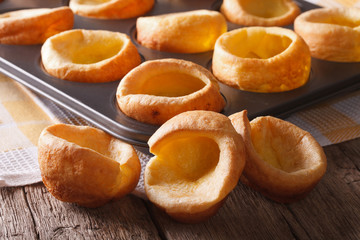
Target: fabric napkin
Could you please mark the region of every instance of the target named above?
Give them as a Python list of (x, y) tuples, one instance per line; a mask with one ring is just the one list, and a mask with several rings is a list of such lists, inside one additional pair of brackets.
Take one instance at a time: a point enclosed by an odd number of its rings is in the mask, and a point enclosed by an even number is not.
[(0, 77), (0, 186), (14, 186), (32, 183), (39, 181), (39, 177), (40, 173), (37, 161), (37, 150), (36, 146), (39, 135), (43, 128), (47, 126), (53, 122), (45, 107), (40, 101), (35, 98), (22, 86), (13, 80), (1, 74)]

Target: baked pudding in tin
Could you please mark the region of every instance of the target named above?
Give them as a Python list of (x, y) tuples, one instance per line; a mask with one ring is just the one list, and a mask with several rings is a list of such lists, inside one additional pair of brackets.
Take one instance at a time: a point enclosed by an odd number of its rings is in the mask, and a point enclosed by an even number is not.
[(38, 158), (43, 182), (48, 190), (53, 196), (62, 201), (74, 203), (87, 207), (97, 207), (102, 205), (109, 201), (118, 199), (134, 190), (140, 177), (141, 167), (137, 154), (132, 146), (119, 140), (100, 130), (92, 127), (84, 126), (78, 126), (63, 124), (56, 124), (48, 127), (43, 130), (39, 138), (38, 147)]
[(309, 48), (303, 39), (293, 31), (288, 29), (277, 27), (245, 27), (228, 32), (219, 37), (216, 42), (213, 54), (212, 67), (213, 74), (222, 82), (228, 85), (242, 90), (254, 92), (279, 92), (288, 91), (299, 87), (305, 84), (308, 80), (311, 68), (311, 57)]
[(222, 114), (209, 111), (188, 111), (174, 117), (162, 125), (151, 137), (148, 142), (151, 151), (154, 155), (146, 165), (144, 176), (144, 182), (146, 194), (150, 201), (162, 209), (173, 218), (182, 222), (193, 223), (205, 220), (215, 214), (224, 202), (227, 196), (237, 184), (245, 163), (245, 150), (241, 136), (237, 134), (228, 118)]
[(192, 11), (166, 14), (154, 16), (140, 17), (136, 21), (137, 40), (140, 44), (148, 48), (161, 51), (181, 53), (198, 53), (213, 50), (216, 39), (222, 34), (227, 31), (227, 26), (225, 18), (218, 11), (204, 10), (196, 10)]
[(73, 13), (69, 7), (59, 7), (57, 8), (46, 8), (28, 9), (12, 11), (0, 14), (0, 43), (3, 44), (25, 45), (36, 44), (42, 44), (48, 38), (60, 32), (71, 29), (73, 28), (74, 20)]
[(246, 26), (283, 26), (291, 24), (294, 20), (301, 12), (300, 8), (296, 4), (293, 0), (224, 0), (221, 6), (220, 10), (230, 22)]
[(120, 79), (133, 68), (141, 63), (141, 59), (137, 49), (126, 34), (102, 30), (92, 30), (76, 29), (63, 32), (51, 37), (42, 45), (41, 52), (42, 64), (47, 73), (58, 78), (72, 81), (97, 83), (98, 82), (108, 82)]
[(76, 14), (86, 17), (104, 19), (126, 19), (135, 17), (143, 15), (147, 12), (150, 11), (154, 4), (155, 0), (92, 0), (70, 0), (69, 6), (73, 11)]
[(118, 87), (116, 96), (118, 105), (121, 111), (128, 116), (142, 122), (159, 125), (163, 123), (179, 113), (191, 110), (209, 110), (219, 112), (224, 108), (225, 101), (219, 90), (219, 86), (216, 79), (208, 70), (197, 64), (188, 61), (176, 59), (162, 59), (158, 60), (146, 61), (128, 73), (121, 81)]
[(270, 116), (258, 117), (249, 122), (246, 111), (233, 114), (229, 117), (236, 130), (243, 138), (245, 145), (247, 158), (244, 170), (240, 180), (269, 198), (279, 202), (286, 203), (293, 202), (303, 198), (312, 190), (321, 179), (326, 171), (327, 162), (325, 154), (322, 148), (316, 140), (309, 133), (290, 123), (280, 119)]
[(294, 24), (294, 29), (306, 42), (309, 45), (312, 56), (316, 58), (330, 61), (343, 62), (360, 62), (360, 9), (354, 8), (321, 8), (319, 9), (314, 9), (306, 12), (297, 17)]

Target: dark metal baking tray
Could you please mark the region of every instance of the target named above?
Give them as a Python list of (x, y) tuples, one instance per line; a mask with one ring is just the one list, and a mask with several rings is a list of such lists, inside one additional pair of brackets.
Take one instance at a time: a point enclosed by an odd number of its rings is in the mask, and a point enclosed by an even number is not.
[[(119, 81), (107, 83), (80, 83), (61, 80), (48, 75), (41, 67), (40, 45), (26, 46), (0, 45), (0, 71), (40, 94), (51, 99), (60, 105), (74, 112), (89, 121), (96, 126), (125, 141), (140, 147), (147, 147), (147, 140), (156, 130), (158, 126), (141, 123), (126, 116), (118, 109), (115, 99), (116, 91)], [(312, 59), (312, 68), (309, 82), (302, 87), (291, 91), (280, 93), (255, 93), (238, 90), (222, 84), (220, 89), (226, 100), (227, 104), (222, 114), (229, 115), (247, 108), (250, 119), (262, 115), (270, 115), (282, 117), (289, 113), (316, 102), (342, 92), (356, 89), (360, 87), (360, 63), (338, 63)], [(102, 29), (126, 33), (131, 37), (144, 61), (153, 59), (166, 58), (176, 58), (189, 60), (211, 69), (212, 51), (198, 54), (178, 54), (162, 52), (145, 48), (137, 43), (135, 37), (135, 28), (136, 18), (124, 20), (101, 20), (75, 16), (75, 23), (74, 28), (95, 29)], [(189, 0), (176, 1), (170, 0), (157, 0), (152, 10), (145, 15), (153, 15), (199, 9), (207, 9), (218, 10), (221, 4), (220, 0), (199, 0), (195, 1)], [(0, 5), (0, 12), (29, 8), (42, 7), (54, 7), (68, 5), (68, 1), (54, 0), (30, 0), (26, 1), (20, 0), (4, 0)], [(307, 2), (297, 1), (303, 12), (318, 7)], [(229, 30), (241, 27), (235, 24), (228, 23)]]

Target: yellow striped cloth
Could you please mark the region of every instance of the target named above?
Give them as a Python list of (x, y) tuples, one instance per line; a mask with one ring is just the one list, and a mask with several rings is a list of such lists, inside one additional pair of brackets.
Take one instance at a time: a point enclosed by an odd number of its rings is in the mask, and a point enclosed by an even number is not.
[[(88, 125), (90, 124), (68, 111), (59, 107), (49, 100), (34, 95), (13, 80), (0, 74), (0, 187), (5, 186), (16, 186), (29, 184), (41, 181), (40, 173), (37, 160), (37, 151), (36, 144), (40, 133), (42, 129), (50, 124), (57, 122), (61, 122), (79, 125)], [(319, 142), (323, 146), (348, 140), (360, 137), (360, 90), (341, 97), (334, 98), (325, 102), (303, 110), (292, 115), (286, 119), (303, 129), (310, 132)], [(339, 6), (339, 4), (346, 6), (360, 6), (360, 1), (348, 0), (312, 0), (310, 1), (323, 6)], [(149, 156), (147, 156), (138, 152), (142, 165), (145, 166)], [(141, 193), (143, 192), (142, 178), (136, 190)]]
[(349, 140), (360, 137), (360, 90), (346, 95), (335, 98), (309, 108), (305, 109), (294, 114), (287, 118), (286, 120), (291, 122), (312, 134), (322, 146), (324, 146)]
[(43, 128), (47, 126), (53, 122), (40, 102), (35, 99), (27, 90), (15, 81), (0, 74), (0, 186), (10, 186), (19, 185), (36, 182), (40, 180), (40, 173), (37, 161), (37, 150), (36, 146), (39, 135)]

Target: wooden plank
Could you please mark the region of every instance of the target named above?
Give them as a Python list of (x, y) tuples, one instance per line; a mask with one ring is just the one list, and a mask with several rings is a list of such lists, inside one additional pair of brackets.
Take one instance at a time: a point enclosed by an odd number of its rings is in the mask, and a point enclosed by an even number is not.
[(328, 166), (326, 174), (315, 190), (311, 194), (311, 195), (302, 201), (294, 204), (289, 205), (289, 209), (307, 232), (312, 239), (360, 239), (360, 139), (326, 147), (325, 150), (328, 161)]
[(99, 208), (94, 209), (84, 208), (73, 204), (61, 202), (53, 197), (42, 184), (38, 184), (31, 186), (25, 187), (29, 204), (38, 233), (39, 239), (57, 239), (55, 238), (68, 239), (159, 239), (157, 230), (153, 224), (142, 200), (134, 196), (129, 195), (118, 201), (109, 203)]
[(149, 203), (149, 207), (159, 229), (164, 232), (164, 236), (169, 239), (288, 239), (360, 239), (360, 233), (360, 142), (360, 138), (349, 142), (324, 148), (328, 158), (328, 169), (324, 177), (312, 192), (303, 200), (290, 204), (280, 204), (272, 201), (240, 183), (229, 196), (225, 204), (216, 215), (206, 222), (193, 225), (178, 223), (172, 220), (164, 213)]
[(170, 219), (167, 215), (156, 208), (150, 203), (151, 212), (156, 220), (159, 227), (164, 233), (165, 237), (169, 239), (204, 239), (292, 239), (296, 238), (293, 232), (294, 227), (298, 235), (302, 235), (302, 239), (306, 239), (306, 233), (301, 227), (296, 225), (290, 227), (288, 221), (284, 216), (289, 215), (288, 211), (285, 205), (272, 202), (246, 186), (239, 184), (228, 197), (224, 205), (215, 216), (202, 223), (194, 224), (182, 224)]
[(32, 217), (23, 188), (24, 187), (18, 187), (14, 188), (0, 188), (0, 239), (36, 239), (37, 235)]

